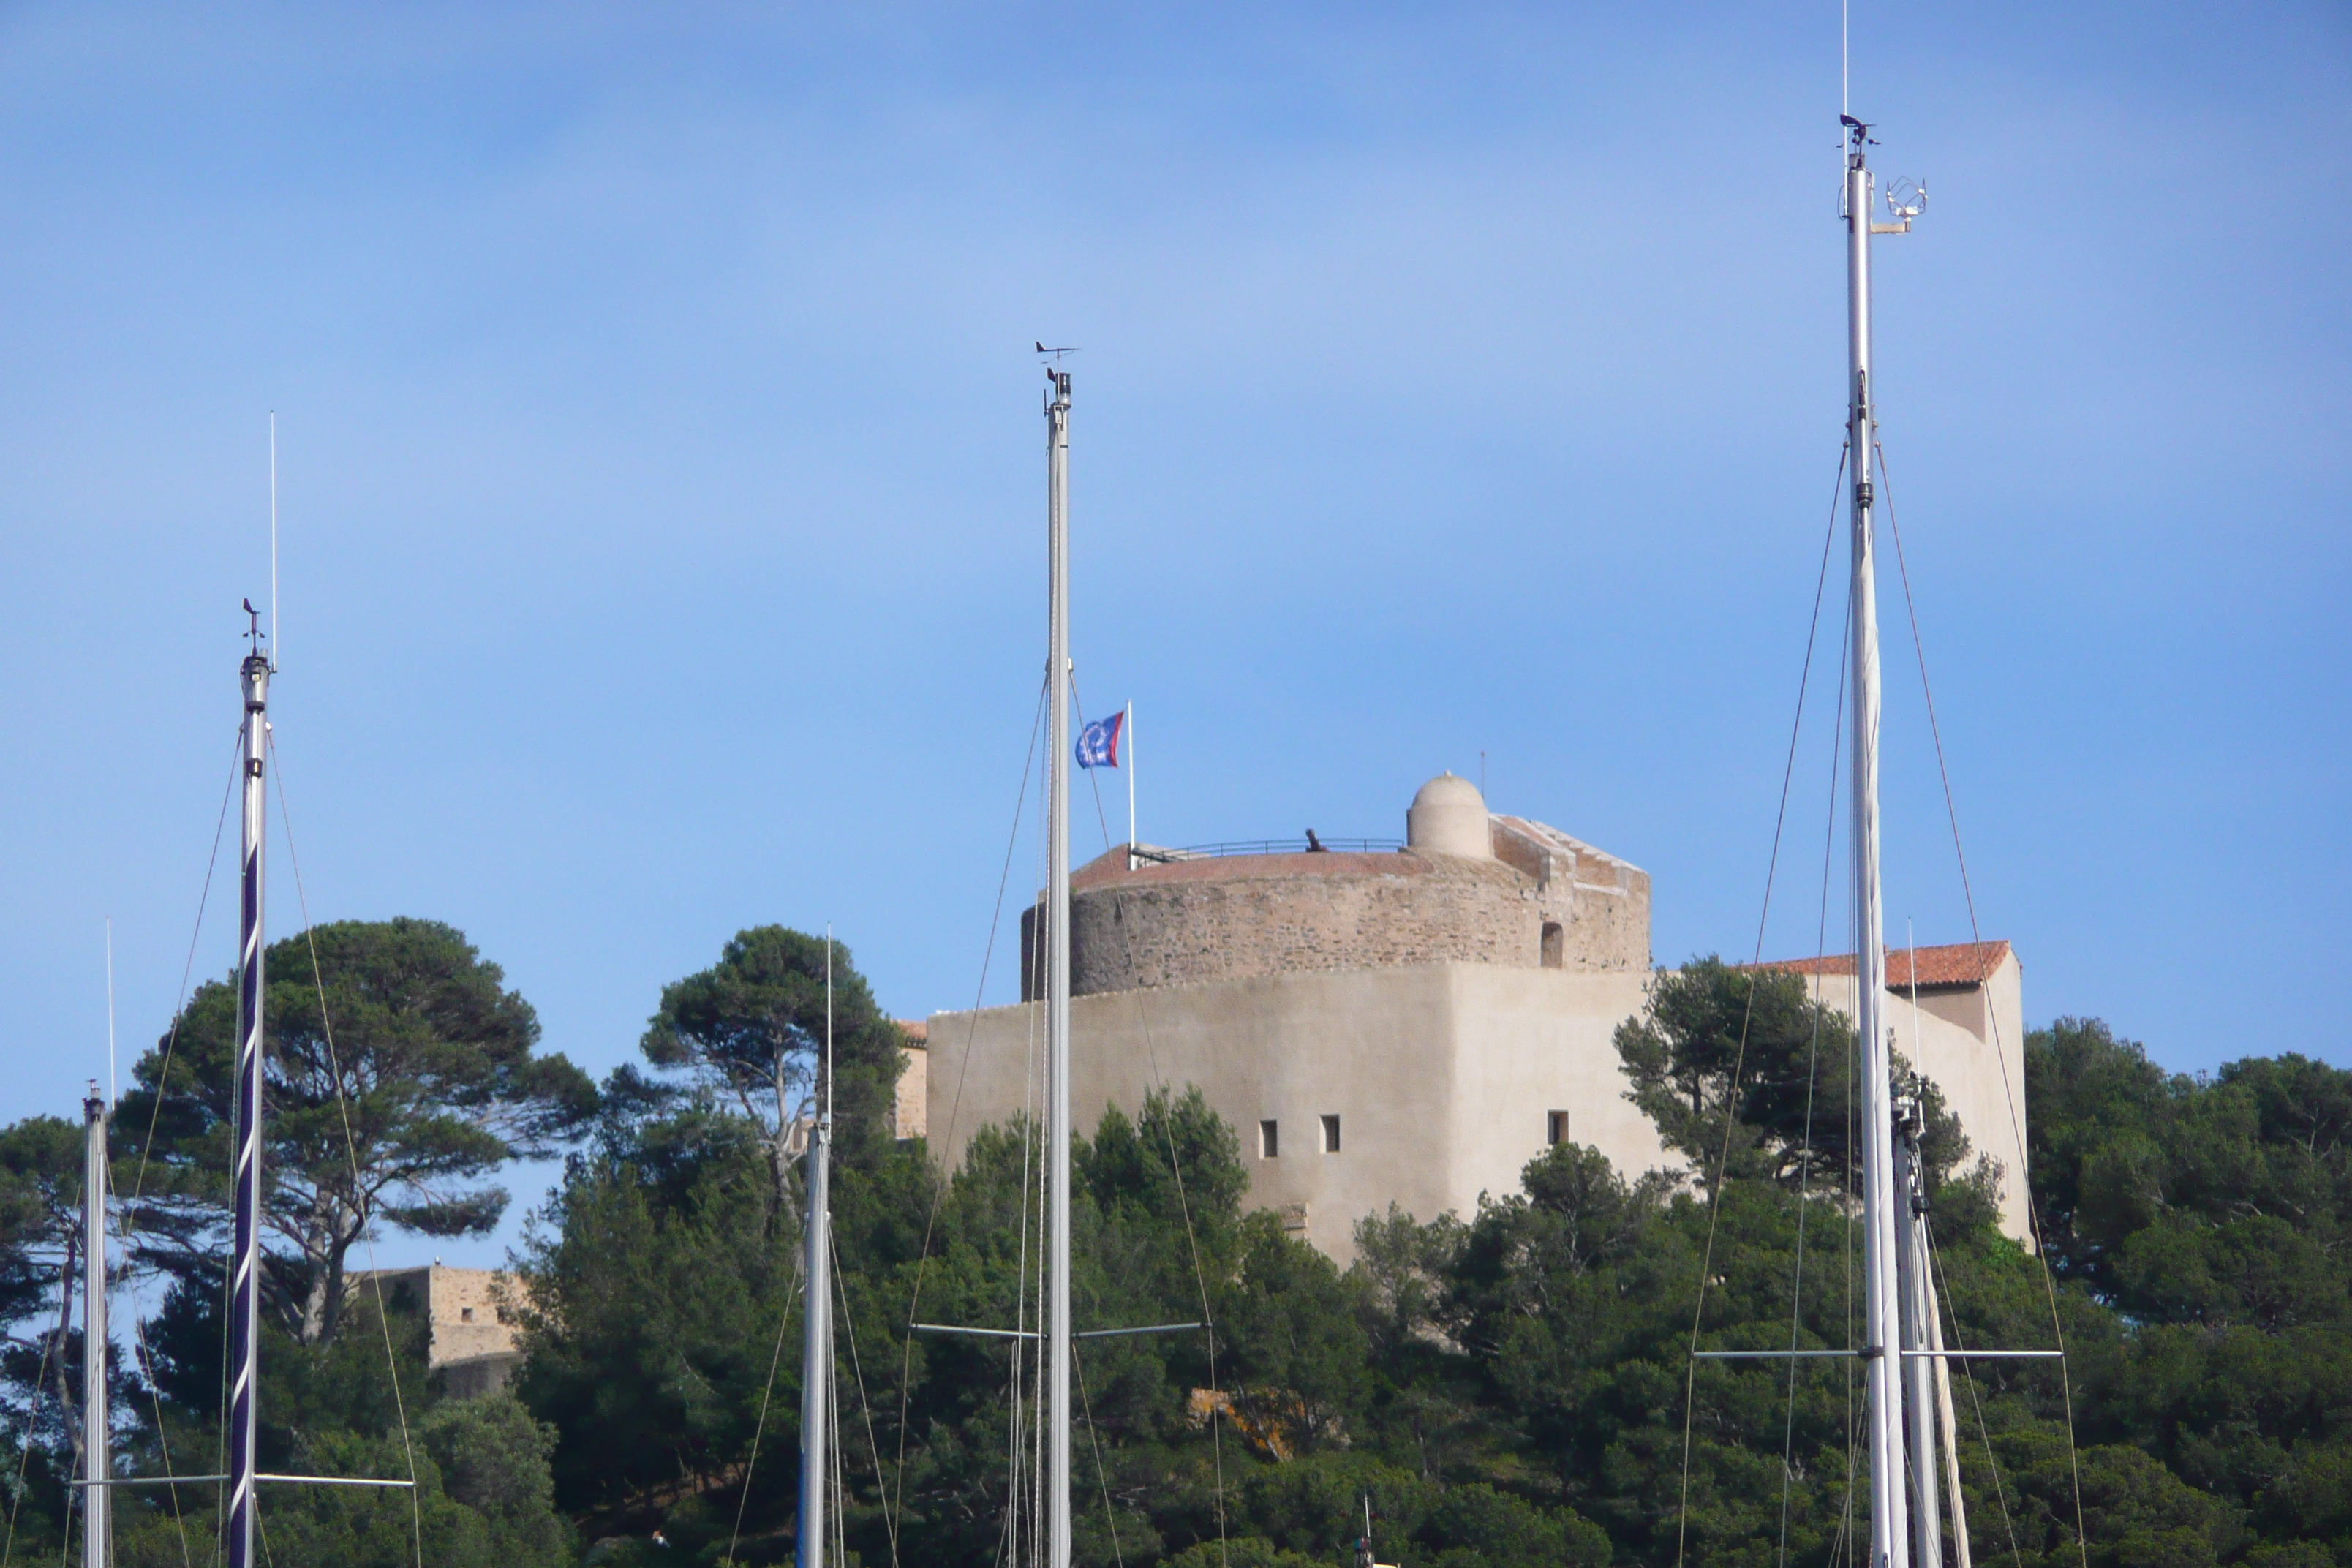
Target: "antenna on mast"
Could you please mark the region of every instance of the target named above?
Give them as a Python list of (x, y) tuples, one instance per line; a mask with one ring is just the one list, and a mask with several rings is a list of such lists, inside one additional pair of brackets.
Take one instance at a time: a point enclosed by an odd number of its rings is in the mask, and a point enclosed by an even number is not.
[(832, 1117), (834, 1100), (834, 944), (833, 926), (828, 921), (825, 933), (825, 990), (826, 999), (824, 1075), (824, 1118), (829, 1122)]
[(119, 1096), (116, 1061), (117, 1058), (114, 973), (111, 935), (111, 919), (109, 915), (105, 920), (105, 936), (109, 1076), (109, 1103), (112, 1104)]
[(275, 413), (274, 409), (269, 412), (270, 589), (269, 610), (272, 623), (270, 633), (272, 672), (278, 669), (278, 459)]

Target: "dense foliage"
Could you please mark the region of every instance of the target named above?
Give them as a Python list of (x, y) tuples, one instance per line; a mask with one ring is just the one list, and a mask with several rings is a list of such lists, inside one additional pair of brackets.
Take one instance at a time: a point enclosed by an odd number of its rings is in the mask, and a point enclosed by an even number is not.
[[(1550, 1149), (1473, 1215), (1366, 1217), (1345, 1270), (1253, 1208), (1234, 1131), (1181, 1085), (1105, 1116), (1076, 1150), (1075, 1285), (1080, 1329), (1210, 1322), (1213, 1328), (1082, 1342), (1076, 1557), (1088, 1567), (1294, 1568), (1346, 1562), (1370, 1508), (1380, 1560), (1414, 1568), (1699, 1563), (1813, 1568), (1853, 1563), (1864, 1531), (1853, 1362), (1693, 1363), (1688, 1350), (1858, 1343), (1849, 1027), (1795, 983), (1703, 960), (1656, 982), (1650, 1016), (1619, 1032), (1632, 1097), (1656, 1121), (1677, 1169), (1630, 1173), (1572, 1143)], [(2352, 1568), (2352, 1073), (2292, 1055), (2239, 1061), (2209, 1079), (2168, 1076), (2098, 1024), (2064, 1019), (2028, 1039), (2030, 1172), (1977, 1160), (1928, 1084), (1927, 1142), (1948, 1333), (1962, 1345), (2068, 1346), (2068, 1364), (1987, 1362), (1954, 1379), (1975, 1559), (2031, 1568)], [(646, 1038), (646, 1067), (615, 1074), (518, 1260), (530, 1357), (509, 1397), (451, 1402), (425, 1379), (414, 1316), (349, 1308), (365, 1330), (304, 1346), (299, 1312), (282, 1317), (268, 1348), (271, 1461), (401, 1475), (401, 1401), (425, 1481), (412, 1521), (405, 1498), (272, 1498), (268, 1514), (276, 1563), (401, 1563), (420, 1523), (431, 1563), (773, 1563), (791, 1559), (799, 1448), (799, 1149), (815, 1075), (824, 942), (771, 928), (739, 935), (711, 970), (668, 987)], [(884, 1127), (898, 1037), (836, 946), (838, 1399), (847, 1548), (864, 1564), (996, 1562), (1032, 1459), (1016, 1440), (1039, 1369), (1013, 1342), (908, 1332), (908, 1322), (1033, 1328), (1041, 1192), (1034, 1130), (1019, 1122), (980, 1131), (951, 1173)], [(17, 1409), (30, 1418), (18, 1541), (54, 1552), (68, 1437), (39, 1376), (79, 1355), (54, 1315), (74, 1130), (45, 1122), (0, 1136), (0, 1279), (23, 1333), (8, 1352)], [(123, 1383), (130, 1463), (210, 1452), (217, 1321), (184, 1292), (148, 1328), (155, 1355)], [(177, 1562), (179, 1523), (153, 1499), (126, 1532), (124, 1562)], [(2027, 1183), (2048, 1263), (1997, 1229), (1999, 1189)], [(211, 1498), (182, 1499), (190, 1539), (205, 1540)], [(388, 1327), (407, 1373), (395, 1391), (381, 1347)]]
[[(379, 1226), (445, 1238), (488, 1234), (504, 1211), (509, 1195), (488, 1179), (513, 1158), (549, 1158), (594, 1106), (593, 1083), (563, 1057), (536, 1052), (540, 1028), (534, 1011), (453, 927), (426, 920), (328, 923), (269, 945), (264, 957), (266, 1305), (307, 1345), (334, 1338), (351, 1250)], [(114, 1122), (118, 1143), (134, 1168), (116, 1188), (139, 1194), (137, 1247), (184, 1291), (210, 1301), (223, 1248), (232, 1167), (236, 997), (233, 979), (201, 984), (157, 1046), (141, 1058)]]
[[(1079, 1151), (1076, 1281), (1080, 1326), (1210, 1320), (1217, 1331), (1084, 1344), (1078, 1556), (1088, 1564), (1174, 1561), (1191, 1568), (1342, 1562), (1370, 1504), (1381, 1558), (1407, 1564), (1853, 1562), (1859, 1531), (1853, 1363), (1692, 1363), (1693, 1328), (1705, 1347), (1856, 1343), (1847, 1025), (1799, 985), (1703, 960), (1657, 982), (1651, 1016), (1619, 1035), (1633, 1093), (1687, 1163), (1675, 1173), (1618, 1173), (1594, 1150), (1556, 1147), (1474, 1215), (1367, 1218), (1346, 1272), (1251, 1210), (1234, 1133), (1187, 1092), (1108, 1115)], [(2238, 1064), (2211, 1083), (2168, 1078), (2097, 1026), (2064, 1022), (2031, 1038), (2033, 1172), (2008, 1173), (1975, 1157), (1928, 1084), (1927, 1143), (1949, 1331), (1960, 1344), (2069, 1345), (2073, 1382), (2049, 1363), (1982, 1363), (1955, 1381), (1976, 1556), (2032, 1566), (2352, 1562), (2342, 1468), (2352, 1450), (2352, 1350), (2344, 1340), (2347, 1073), (2294, 1058)], [(687, 1560), (780, 1562), (790, 1554), (798, 1387), (792, 1237), (770, 1236), (761, 1140), (706, 1105), (680, 1121), (641, 1120), (574, 1164), (530, 1262), (544, 1313), (524, 1395), (559, 1427), (562, 1500), (624, 1563), (655, 1530)], [(982, 1133), (944, 1179), (909, 1146), (868, 1142), (837, 1169), (847, 1542), (865, 1563), (995, 1559), (1013, 1489), (1013, 1354), (996, 1342), (904, 1334), (908, 1321), (1007, 1326), (1034, 1322), (1020, 1282), (1037, 1245), (1034, 1142), (1019, 1124)], [(1997, 1192), (2030, 1173), (2054, 1272), (1995, 1227)]]
[[(429, 1562), (482, 1568), (548, 1568), (575, 1560), (570, 1527), (551, 1507), (551, 1433), (510, 1398), (450, 1403), (425, 1374), (425, 1329), (415, 1301), (377, 1300), (351, 1272), (366, 1237), (390, 1229), (435, 1237), (485, 1234), (509, 1201), (494, 1178), (508, 1162), (559, 1149), (596, 1107), (594, 1085), (560, 1055), (540, 1053), (536, 1014), (457, 931), (437, 921), (405, 920), (327, 924), (271, 944), (265, 956), (265, 1089), (270, 1112), (264, 1159), (260, 1468), (268, 1472), (418, 1479), (416, 1492), (272, 1486), (264, 1497), (263, 1523), (272, 1562), (394, 1566), (413, 1560), (420, 1537)], [(118, 1461), (137, 1475), (217, 1473), (222, 1466), (223, 1292), (229, 1178), (236, 987), (226, 979), (200, 985), (135, 1074), (111, 1121), (118, 1270), (156, 1310), (142, 1321), (118, 1309), (112, 1401)], [(83, 1130), (45, 1117), (0, 1131), (0, 1303), (11, 1332), (4, 1352), (12, 1421), (5, 1559), (56, 1557), (71, 1521), (63, 1481), (78, 1466), (81, 1345), (77, 1308)], [(142, 1565), (212, 1561), (220, 1500), (211, 1486), (118, 1491), (117, 1562)]]

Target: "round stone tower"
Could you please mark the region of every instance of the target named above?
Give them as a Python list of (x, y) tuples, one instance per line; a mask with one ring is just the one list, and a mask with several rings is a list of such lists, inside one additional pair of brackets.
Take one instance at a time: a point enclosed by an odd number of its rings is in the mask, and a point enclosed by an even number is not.
[[(1423, 785), (1407, 814), (1408, 842), (1402, 849), (1219, 855), (1152, 850), (1132, 868), (1120, 845), (1073, 875), (1071, 989), (1078, 995), (1166, 985), (1215, 983), (1308, 972), (1360, 971), (1447, 963), (1587, 970), (1639, 970), (1648, 964), (1648, 878), (1641, 870), (1542, 825), (1490, 813), (1472, 782), (1446, 773)], [(1034, 1001), (1041, 989), (1034, 907), (1023, 914), (1023, 997)]]

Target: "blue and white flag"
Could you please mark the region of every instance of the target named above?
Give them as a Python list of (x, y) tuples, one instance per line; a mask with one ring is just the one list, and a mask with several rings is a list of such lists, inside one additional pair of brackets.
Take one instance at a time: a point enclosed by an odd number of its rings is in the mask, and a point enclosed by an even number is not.
[(1103, 766), (1117, 768), (1119, 764), (1118, 754), (1125, 716), (1124, 710), (1108, 718), (1085, 725), (1076, 746), (1076, 760), (1082, 768)]

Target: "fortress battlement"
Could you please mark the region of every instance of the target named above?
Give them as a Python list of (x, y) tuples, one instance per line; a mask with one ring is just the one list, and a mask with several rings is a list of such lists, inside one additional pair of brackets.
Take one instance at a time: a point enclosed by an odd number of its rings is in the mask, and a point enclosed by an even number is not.
[[(1622, 973), (1649, 968), (1650, 879), (1645, 871), (1545, 825), (1515, 816), (1488, 816), (1473, 785), (1448, 774), (1425, 785), (1408, 817), (1407, 847), (1395, 852), (1321, 851), (1193, 858), (1151, 848), (1130, 868), (1128, 848), (1117, 847), (1076, 871), (1072, 880), (1072, 992), (1076, 995), (1251, 977), (1456, 963)], [(1033, 1001), (1042, 991), (1035, 937), (1038, 904), (1023, 916), (1023, 998)], [(1475, 809), (1474, 824), (1432, 822), (1432, 804), (1447, 810)]]

